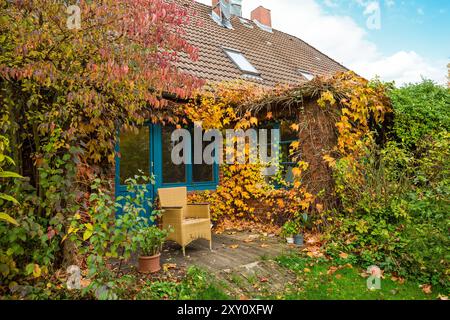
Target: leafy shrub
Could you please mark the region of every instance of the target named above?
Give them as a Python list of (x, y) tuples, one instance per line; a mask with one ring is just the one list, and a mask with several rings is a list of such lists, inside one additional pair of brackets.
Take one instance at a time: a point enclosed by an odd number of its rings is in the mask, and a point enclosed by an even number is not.
[[(38, 215), (38, 211), (51, 203), (39, 201), (36, 190), (28, 183), (28, 179), (22, 177), (18, 174), (3, 169), (15, 165), (13, 160), (5, 154), (8, 150), (9, 140), (0, 134), (0, 178), (2, 182), (0, 189), (0, 281), (10, 289), (23, 284), (31, 283), (49, 273), (53, 263), (57, 260), (59, 251), (60, 233), (62, 229), (63, 217), (62, 213), (57, 214), (51, 218), (45, 215)], [(1, 192), (6, 189), (9, 194)], [(5, 178), (16, 178), (13, 181)], [(7, 289), (3, 287), (2, 291)]]
[[(15, 165), (13, 160), (8, 156), (5, 153), (9, 146), (9, 141), (5, 136), (0, 135), (0, 179), (15, 178), (23, 178), (19, 174), (9, 171), (4, 170), (5, 165)], [(15, 198), (10, 195), (0, 192), (0, 205), (2, 205), (6, 202), (11, 202), (16, 205), (19, 204)], [(5, 221), (9, 223), (17, 226), (18, 225), (17, 221), (5, 212), (0, 211), (0, 221)]]
[(407, 147), (413, 147), (424, 137), (428, 135), (432, 135), (443, 130), (450, 131), (450, 89), (436, 85), (431, 81), (428, 80), (418, 84), (414, 84), (390, 91), (390, 97), (394, 106), (395, 118), (394, 129), (394, 133), (401, 143)]
[[(148, 230), (149, 224), (157, 218), (160, 212), (152, 209), (151, 200), (146, 196), (147, 192), (145, 185), (155, 182), (152, 178), (136, 176), (127, 180), (128, 196), (113, 199), (109, 190), (104, 190), (100, 179), (95, 179), (91, 187), (92, 191), (89, 197), (89, 205), (87, 214), (76, 214), (72, 220), (67, 234), (68, 238), (76, 244), (80, 253), (85, 257), (88, 268), (88, 277), (91, 281), (90, 285), (86, 288), (85, 293), (101, 291), (100, 299), (115, 299), (117, 295), (116, 290), (122, 286), (118, 282), (124, 279), (117, 279), (117, 273), (113, 273), (108, 267), (107, 260), (111, 258), (118, 259), (120, 263), (118, 269), (119, 273), (123, 261), (129, 259), (132, 253), (137, 252), (142, 239), (142, 230)], [(116, 218), (115, 213), (115, 208), (122, 208), (123, 214)], [(147, 210), (152, 210), (149, 217)]]
[[(395, 141), (389, 141), (383, 149), (371, 144), (366, 148), (365, 153), (355, 164), (343, 159), (337, 161), (334, 170), (336, 191), (344, 210), (343, 214), (339, 215), (333, 228), (329, 230), (327, 250), (330, 255), (337, 257), (341, 251), (354, 254), (359, 262), (366, 266), (376, 264), (390, 272), (405, 276), (414, 277), (425, 283), (437, 284), (448, 286), (449, 263), (450, 259), (449, 219), (450, 207), (449, 199), (450, 189), (450, 135), (447, 130), (449, 126), (450, 91), (427, 82), (396, 89), (392, 92), (396, 119), (394, 126)], [(424, 116), (431, 112), (430, 119)]]
[(140, 227), (136, 231), (134, 236), (133, 241), (137, 242), (139, 247), (140, 253), (143, 256), (147, 256), (147, 257), (156, 255), (162, 252), (162, 248), (165, 241), (167, 237), (169, 232), (166, 230), (162, 230), (158, 227), (154, 226), (147, 226), (145, 227)]

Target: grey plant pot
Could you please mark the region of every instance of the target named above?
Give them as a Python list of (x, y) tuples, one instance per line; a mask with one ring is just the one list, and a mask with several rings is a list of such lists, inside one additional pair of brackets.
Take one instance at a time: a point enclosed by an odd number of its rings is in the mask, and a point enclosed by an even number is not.
[(303, 246), (304, 242), (303, 235), (301, 234), (297, 234), (299, 235), (295, 235), (294, 238), (294, 243), (299, 246)]

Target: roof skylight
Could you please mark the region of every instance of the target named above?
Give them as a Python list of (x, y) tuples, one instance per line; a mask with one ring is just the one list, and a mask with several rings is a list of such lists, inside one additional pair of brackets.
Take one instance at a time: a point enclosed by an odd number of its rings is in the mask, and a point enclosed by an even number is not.
[(247, 59), (241, 52), (235, 50), (229, 49), (224, 49), (229, 58), (237, 65), (239, 69), (245, 73), (253, 75), (260, 75), (260, 73)]
[(308, 72), (301, 70), (299, 70), (299, 73), (305, 78), (309, 81), (313, 79), (314, 77), (314, 75)]

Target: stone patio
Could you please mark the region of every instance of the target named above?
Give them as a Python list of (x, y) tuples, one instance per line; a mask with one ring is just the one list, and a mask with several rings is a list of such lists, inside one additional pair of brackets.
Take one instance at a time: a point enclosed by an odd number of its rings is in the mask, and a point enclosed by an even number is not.
[(274, 258), (285, 252), (292, 250), (285, 244), (280, 242), (280, 239), (272, 235), (258, 234), (254, 234), (250, 232), (224, 232), (226, 233), (213, 236), (213, 250), (209, 250), (209, 242), (201, 239), (193, 242), (186, 249), (186, 257), (183, 257), (180, 246), (172, 242), (168, 242), (165, 246), (162, 257), (162, 263), (174, 263), (180, 266), (188, 267), (192, 265), (200, 266), (212, 272), (221, 271), (251, 264), (264, 259)]
[(196, 266), (204, 269), (215, 275), (218, 280), (229, 293), (239, 297), (247, 294), (264, 291), (275, 292), (285, 289), (286, 285), (295, 280), (295, 275), (287, 270), (280, 268), (273, 259), (281, 255), (299, 249), (295, 247), (291, 247), (281, 241), (278, 237), (271, 235), (247, 232), (233, 232), (229, 231), (222, 234), (213, 235), (213, 251), (209, 250), (209, 242), (202, 240), (195, 241), (186, 248), (186, 257), (184, 257), (178, 245), (170, 242), (166, 244), (162, 256), (162, 264), (176, 264), (177, 268), (186, 268), (190, 266)]

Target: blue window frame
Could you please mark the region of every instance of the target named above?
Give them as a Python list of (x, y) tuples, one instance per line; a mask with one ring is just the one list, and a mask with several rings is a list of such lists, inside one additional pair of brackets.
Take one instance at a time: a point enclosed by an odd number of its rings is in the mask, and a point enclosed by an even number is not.
[[(178, 166), (174, 166), (167, 158), (167, 154), (170, 150), (168, 141), (163, 141), (167, 127), (162, 127), (161, 125), (145, 124), (137, 132), (127, 133), (122, 133), (118, 132), (119, 138), (116, 147), (115, 186), (115, 193), (116, 197), (127, 195), (127, 187), (124, 182), (128, 177), (140, 174), (138, 170), (142, 170), (145, 175), (155, 175), (155, 185), (147, 185), (148, 197), (154, 199), (157, 189), (173, 187), (186, 186), (189, 191), (215, 190), (219, 182), (219, 165), (215, 164), (211, 166), (205, 165), (197, 165), (189, 164)], [(192, 152), (189, 152), (188, 157), (192, 157)], [(212, 179), (206, 179), (209, 175)]]
[[(292, 184), (293, 182), (293, 169), (297, 164), (293, 159), (290, 153), (290, 147), (292, 143), (299, 140), (297, 132), (290, 127), (292, 123), (288, 121), (276, 122), (267, 122), (262, 125), (262, 128), (267, 129), (280, 129), (280, 154), (281, 158), (280, 167), (281, 173), (283, 177), (286, 182)], [(269, 182), (273, 184), (276, 189), (280, 189), (286, 187), (281, 185), (271, 178), (269, 178)], [(269, 137), (267, 148), (269, 150), (271, 150), (271, 141)]]
[[(165, 188), (186, 186), (189, 191), (204, 190), (215, 190), (219, 182), (219, 165), (215, 164), (210, 166), (206, 165), (196, 165), (192, 164), (193, 161), (188, 161), (188, 164), (178, 166), (178, 172), (183, 167), (184, 174), (183, 179), (179, 179), (175, 182), (173, 178), (164, 173), (164, 166), (168, 167), (166, 157), (170, 158), (166, 153), (167, 150), (171, 150), (171, 148), (165, 149), (170, 142), (167, 138), (166, 130), (170, 133), (173, 128), (157, 126), (155, 126), (155, 148), (157, 151), (155, 154), (155, 175), (161, 178), (157, 179), (157, 188)], [(196, 177), (195, 170), (203, 168), (211, 173), (211, 180), (199, 179), (196, 182), (195, 175)], [(188, 150), (188, 159), (192, 159), (192, 150)], [(167, 145), (163, 145), (164, 142)]]
[[(119, 129), (117, 133), (118, 137), (119, 137), (115, 147), (116, 156), (115, 159), (115, 194), (116, 198), (121, 196), (125, 197), (129, 194), (125, 182), (129, 177), (133, 177), (135, 175), (142, 175), (140, 171), (142, 171), (144, 175), (151, 176), (153, 173), (153, 166), (154, 144), (152, 139), (153, 135), (153, 126), (148, 125), (144, 125), (135, 132), (126, 132), (121, 133)], [(154, 199), (155, 186), (150, 184), (145, 186), (147, 191), (146, 196), (151, 199)], [(117, 210), (116, 215), (122, 214), (122, 210)], [(147, 212), (150, 213), (150, 208), (147, 208)]]

